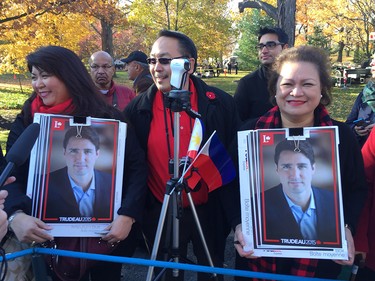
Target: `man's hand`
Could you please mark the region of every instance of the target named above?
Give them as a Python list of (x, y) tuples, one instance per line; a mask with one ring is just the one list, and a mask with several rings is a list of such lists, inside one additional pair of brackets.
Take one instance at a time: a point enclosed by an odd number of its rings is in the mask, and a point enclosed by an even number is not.
[(3, 210), (0, 210), (0, 240), (5, 236), (8, 230), (8, 226), (7, 215)]
[(48, 240), (54, 240), (53, 236), (49, 235), (46, 230), (51, 230), (52, 228), (39, 219), (33, 217), (21, 212), (16, 214), (16, 215), (11, 223), (11, 228), (19, 241), (27, 243), (42, 243)]
[(8, 196), (8, 192), (5, 190), (1, 190), (0, 193), (0, 209), (2, 210), (4, 209), (4, 205), (6, 197)]
[(354, 261), (355, 253), (355, 249), (354, 242), (351, 231), (346, 226), (345, 229), (345, 234), (347, 242), (348, 248), (348, 260), (335, 260), (333, 261), (341, 265), (352, 265)]
[(9, 184), (15, 181), (17, 179), (13, 176), (9, 177), (8, 177), (4, 184), (4, 185)]
[(118, 243), (127, 238), (129, 234), (133, 224), (134, 220), (133, 218), (124, 215), (120, 215), (105, 229), (110, 231), (108, 233), (101, 238), (109, 243)]
[(371, 124), (370, 124), (365, 127), (361, 126), (354, 126), (354, 129), (357, 134), (357, 135), (362, 136), (360, 137), (366, 136), (370, 133), (372, 129), (375, 125), (375, 123)]
[(253, 250), (248, 251), (244, 251), (243, 247), (246, 245), (246, 244), (243, 237), (242, 228), (242, 224), (238, 224), (235, 229), (234, 240), (234, 245), (238, 253), (241, 257), (250, 258), (258, 258), (255, 256), (253, 256)]

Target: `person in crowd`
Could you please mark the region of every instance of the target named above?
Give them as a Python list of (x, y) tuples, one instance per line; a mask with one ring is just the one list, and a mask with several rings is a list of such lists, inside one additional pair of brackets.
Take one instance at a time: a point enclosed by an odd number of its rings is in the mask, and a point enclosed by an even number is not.
[[(371, 68), (372, 77), (361, 92), (357, 97), (350, 113), (347, 118), (346, 123), (351, 127), (357, 138), (361, 146), (363, 146), (369, 135), (372, 129), (375, 125), (375, 52), (373, 58), (370, 64)], [(354, 122), (357, 120), (362, 120), (361, 123)]]
[(122, 111), (131, 100), (135, 97), (135, 93), (128, 87), (116, 84), (113, 80), (113, 77), (115, 73), (115, 67), (113, 58), (107, 52), (103, 51), (99, 51), (92, 54), (89, 60), (90, 71), (92, 79), (97, 87), (103, 95), (107, 103), (118, 109)]
[[(125, 110), (125, 115), (134, 126), (142, 148), (146, 151), (149, 173), (147, 180), (148, 186), (148, 196), (144, 218), (144, 226), (143, 230), (148, 240), (153, 243), (166, 189), (166, 184), (171, 178), (168, 167), (170, 160), (174, 158), (174, 142), (173, 115), (177, 113), (172, 112), (165, 99), (171, 90), (171, 70), (170, 63), (175, 58), (186, 58), (189, 63), (186, 81), (181, 89), (191, 91), (190, 99), (191, 109), (201, 114), (200, 118), (205, 129), (202, 144), (206, 141), (213, 131), (216, 130), (219, 138), (226, 148), (228, 147), (239, 123), (239, 119), (233, 99), (230, 95), (216, 88), (207, 85), (200, 79), (192, 75), (196, 70), (197, 56), (197, 50), (193, 41), (186, 35), (177, 31), (162, 30), (153, 45), (148, 62), (150, 66), (150, 71), (155, 84), (144, 93), (136, 97)], [(214, 264), (222, 266), (226, 238), (231, 228), (224, 217), (224, 206), (220, 204), (222, 187), (208, 194), (207, 184), (200, 180), (198, 189), (191, 193)], [(194, 253), (197, 258), (198, 264), (207, 265), (207, 257), (203, 250), (201, 242), (185, 192), (182, 193), (183, 214), (179, 221), (180, 231), (179, 244), (181, 257), (186, 257), (187, 246), (189, 242), (193, 242)], [(185, 111), (180, 111), (180, 140), (179, 159), (186, 156), (194, 122), (193, 118)], [(202, 273), (198, 273), (198, 280), (207, 280), (209, 275)], [(163, 236), (161, 246), (165, 244)], [(167, 274), (168, 280), (172, 277)], [(182, 273), (178, 276), (182, 279)]]
[(232, 64), (230, 61), (228, 61), (227, 66), (227, 70), (228, 74), (231, 74)]
[(125, 69), (128, 73), (128, 79), (133, 81), (133, 89), (137, 95), (144, 92), (153, 84), (153, 80), (149, 70), (149, 67), (147, 61), (147, 55), (140, 51), (135, 51), (130, 53), (128, 57), (122, 60), (126, 64)]
[(234, 97), (239, 113), (241, 120), (244, 121), (251, 118), (258, 118), (270, 109), (272, 108), (267, 87), (269, 76), (271, 66), (275, 59), (284, 49), (288, 48), (288, 35), (281, 29), (277, 27), (262, 27), (258, 33), (258, 45), (256, 45), (256, 50), (257, 48), (260, 63), (260, 67), (253, 72), (243, 77), (239, 81)]
[(63, 156), (65, 160), (66, 166), (50, 173), (49, 177), (46, 213), (46, 217), (50, 218), (67, 217), (85, 217), (106, 218), (110, 217), (111, 205), (111, 198), (112, 178), (111, 174), (95, 169), (95, 164), (99, 157), (100, 149), (100, 139), (97, 131), (89, 126), (83, 126), (79, 132), (76, 127), (70, 128), (65, 134), (63, 142)]
[(0, 240), (2, 240), (4, 238), (8, 231), (8, 217), (6, 213), (3, 209), (4, 209), (4, 203), (8, 193), (6, 190), (1, 190), (0, 193)]
[(275, 151), (274, 160), (276, 167), (276, 172), (280, 181), (278, 185), (267, 189), (264, 193), (264, 204), (266, 229), (265, 234), (265, 239), (274, 239), (289, 238), (294, 239), (317, 240), (328, 242), (332, 242), (336, 241), (337, 233), (336, 225), (332, 223), (335, 219), (335, 208), (333, 191), (313, 186), (312, 182), (316, 169), (315, 157), (312, 145), (308, 140), (299, 140), (297, 145), (294, 140), (286, 140), (286, 139), (276, 144)]
[[(4, 210), (4, 206), (5, 200), (9, 193), (5, 190), (0, 190), (0, 241), (4, 238), (8, 231), (8, 218), (7, 214)], [(6, 162), (6, 161), (2, 150), (0, 146), (0, 163), (1, 163), (0, 168), (0, 172), (1, 174), (4, 168), (5, 168)], [(10, 177), (5, 181), (4, 185), (11, 183), (15, 181), (15, 177)]]
[[(242, 235), (241, 224), (237, 225), (235, 229), (235, 246), (240, 256), (247, 259), (247, 268), (253, 271), (321, 278), (336, 279), (341, 270), (341, 265), (353, 265), (355, 249), (352, 236), (355, 232), (360, 213), (367, 193), (367, 188), (364, 178), (364, 169), (362, 156), (357, 142), (354, 135), (348, 126), (331, 118), (325, 106), (331, 103), (331, 92), (330, 65), (328, 55), (321, 49), (310, 46), (302, 46), (286, 50), (279, 55), (275, 62), (269, 82), (269, 92), (275, 106), (259, 118), (247, 121), (240, 130), (257, 129), (290, 128), (329, 126), (337, 126), (339, 133), (340, 176), (342, 188), (345, 228), (345, 235), (348, 247), (348, 260), (330, 261), (332, 260), (264, 257), (253, 257), (253, 251), (244, 251), (245, 242)], [(240, 221), (240, 212), (238, 208), (236, 221)]]
[(374, 194), (375, 180), (374, 176), (375, 164), (375, 153), (374, 149), (375, 145), (375, 132), (371, 131), (366, 142), (364, 144), (362, 148), (362, 152), (364, 163), (366, 179), (369, 190), (365, 205), (362, 211), (354, 240), (357, 253), (360, 257), (360, 262), (364, 262), (364, 267), (360, 266), (358, 269), (355, 280), (360, 281), (366, 281), (375, 280), (375, 245), (374, 241), (375, 222), (374, 224), (375, 210), (374, 206), (375, 198)]
[[(26, 59), (28, 68), (31, 74), (33, 93), (23, 106), (21, 113), (17, 115), (9, 133), (7, 143), (7, 152), (28, 125), (32, 124), (34, 113), (60, 114), (74, 116), (88, 116), (121, 120), (125, 121), (123, 115), (111, 105), (106, 104), (80, 59), (75, 53), (68, 49), (57, 46), (46, 46), (38, 49), (34, 52), (29, 54)], [(141, 220), (144, 204), (146, 187), (145, 176), (147, 172), (144, 152), (139, 146), (135, 135), (128, 125), (125, 154), (122, 204), (117, 212), (119, 216), (108, 227), (108, 233), (100, 238), (112, 245), (118, 245), (112, 253), (116, 255), (121, 255), (125, 253), (125, 249), (132, 248), (134, 242), (131, 234), (134, 227), (133, 222)], [(9, 227), (14, 233), (19, 241), (27, 243), (40, 243), (55, 239), (47, 232), (52, 228), (36, 217), (30, 216), (31, 210), (31, 199), (26, 195), (29, 161), (14, 170), (17, 181), (6, 186), (9, 195), (5, 203), (5, 210), (12, 219)], [(98, 262), (82, 276), (76, 276), (75, 280), (121, 280), (121, 264), (104, 262)], [(64, 238), (58, 238), (71, 241), (74, 237)], [(55, 275), (53, 280), (60, 280)], [(106, 65), (101, 62), (100, 67)], [(129, 256), (133, 252), (127, 252)]]
[(238, 64), (237, 60), (234, 64), (235, 73), (237, 76), (238, 72)]

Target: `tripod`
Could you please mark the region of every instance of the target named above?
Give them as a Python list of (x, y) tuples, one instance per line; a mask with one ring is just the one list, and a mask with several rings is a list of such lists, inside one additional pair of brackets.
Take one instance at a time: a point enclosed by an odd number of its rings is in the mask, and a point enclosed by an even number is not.
[[(190, 117), (195, 118), (201, 116), (191, 109), (190, 100), (190, 92), (183, 90), (173, 90), (166, 95), (167, 102), (167, 106), (174, 113), (174, 142), (173, 177), (166, 183), (166, 191), (163, 202), (159, 219), (150, 260), (156, 260), (163, 229), (170, 199), (172, 198), (172, 246), (173, 262), (179, 262), (179, 256), (178, 252), (179, 246), (179, 229), (178, 206), (183, 188), (184, 184), (179, 182), (179, 152), (180, 136), (179, 131), (180, 125), (179, 112), (185, 111)], [(195, 207), (190, 192), (186, 192), (195, 222), (210, 266), (214, 266), (208, 249)], [(153, 275), (154, 267), (150, 266), (148, 270), (147, 281), (151, 281)], [(173, 276), (178, 277), (179, 273), (179, 269), (173, 269)], [(163, 272), (163, 270), (155, 279), (155, 280), (159, 278)], [(212, 275), (216, 278), (216, 273)]]

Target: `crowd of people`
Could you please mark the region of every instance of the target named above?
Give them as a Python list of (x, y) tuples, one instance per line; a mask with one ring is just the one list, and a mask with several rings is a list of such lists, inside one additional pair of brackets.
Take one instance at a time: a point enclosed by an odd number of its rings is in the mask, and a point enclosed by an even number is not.
[[(113, 247), (110, 255), (133, 256), (136, 247), (143, 238), (148, 249), (153, 248), (168, 184), (174, 179), (174, 158), (183, 159), (187, 153), (196, 117), (186, 110), (176, 110), (170, 103), (172, 60), (177, 58), (185, 61), (186, 78), (180, 90), (189, 92), (188, 108), (199, 114), (204, 129), (202, 139), (204, 144), (214, 131), (237, 165), (237, 132), (244, 130), (338, 126), (340, 171), (348, 260), (266, 257), (255, 257), (252, 249), (247, 250), (242, 230), (239, 175), (230, 183), (210, 192), (207, 183), (201, 178), (192, 184), (188, 181), (178, 193), (179, 232), (178, 237), (178, 257), (187, 258), (188, 243), (192, 243), (197, 263), (201, 265), (211, 265), (194, 217), (197, 213), (213, 265), (223, 268), (226, 240), (230, 232), (234, 231), (234, 246), (230, 245), (237, 254), (235, 268), (244, 270), (321, 278), (337, 278), (343, 267), (353, 265), (355, 254), (359, 252), (365, 261), (365, 267), (357, 276), (358, 280), (375, 280), (375, 244), (371, 239), (374, 235), (374, 203), (375, 135), (372, 131), (374, 115), (375, 90), (373, 81), (369, 82), (359, 96), (346, 124), (331, 118), (326, 107), (332, 102), (329, 57), (322, 49), (310, 46), (290, 47), (286, 32), (276, 27), (264, 27), (259, 30), (257, 46), (260, 68), (240, 79), (234, 98), (223, 90), (208, 85), (193, 74), (197, 68), (198, 51), (192, 39), (181, 32), (162, 30), (151, 47), (149, 56), (140, 51), (131, 52), (123, 61), (133, 85), (132, 89), (116, 84), (113, 80), (115, 69), (113, 58), (107, 52), (97, 51), (89, 58), (89, 71), (76, 54), (67, 48), (55, 46), (41, 47), (26, 57), (33, 92), (14, 121), (8, 137), (6, 151), (10, 149), (26, 128), (31, 124), (36, 113), (56, 114), (118, 120), (127, 123), (121, 205), (114, 220), (108, 226), (105, 233), (96, 239)], [(276, 146), (275, 159), (276, 170), (281, 183), (266, 192), (271, 204), (267, 209), (273, 234), (294, 231), (292, 235), (304, 239), (315, 239), (321, 235), (332, 236), (328, 214), (324, 219), (320, 214), (331, 210), (333, 193), (313, 186), (311, 180), (315, 170), (314, 153), (309, 143), (301, 142), (297, 150), (294, 143), (284, 142)], [(66, 133), (62, 151), (67, 166), (51, 173), (50, 183), (53, 187), (47, 206), (57, 216), (65, 199), (70, 202), (69, 216), (94, 216), (110, 199), (101, 194), (106, 175), (95, 168), (100, 148), (99, 137), (88, 129), (84, 129), (78, 135), (75, 130)], [(87, 243), (86, 237), (54, 237), (49, 233), (51, 226), (31, 214), (31, 199), (26, 194), (30, 160), (16, 168), (0, 193), (0, 237), (11, 231), (20, 242), (32, 245), (55, 241), (57, 248), (63, 249), (64, 242), (76, 239), (77, 243)], [(121, 264), (100, 261), (93, 263), (82, 272), (61, 272), (49, 267), (48, 273), (53, 280), (121, 280)], [(170, 242), (174, 239), (169, 219), (163, 230), (157, 256), (159, 260), (171, 260), (177, 255)], [(165, 274), (165, 280), (184, 280), (183, 270), (176, 277), (169, 268)], [(197, 273), (197, 280), (207, 280), (213, 277), (207, 273)], [(358, 127), (352, 121), (362, 117), (369, 123)], [(291, 228), (283, 228), (284, 216), (288, 217)], [(178, 113), (179, 131), (175, 132), (174, 121)], [(191, 194), (195, 206), (190, 206), (187, 193)], [(375, 79), (375, 58), (372, 62), (372, 74)], [(5, 165), (4, 155), (0, 154), (1, 166)], [(246, 280), (237, 276), (234, 280)]]

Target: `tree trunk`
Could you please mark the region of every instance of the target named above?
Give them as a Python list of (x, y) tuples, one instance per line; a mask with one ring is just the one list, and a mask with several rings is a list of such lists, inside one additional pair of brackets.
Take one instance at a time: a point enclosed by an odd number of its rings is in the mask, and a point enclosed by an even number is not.
[(342, 41), (339, 42), (339, 46), (338, 53), (337, 62), (342, 62), (343, 57), (343, 53), (345, 45), (346, 44)]
[(278, 14), (278, 18), (276, 19), (278, 22), (278, 26), (282, 29), (287, 33), (289, 38), (289, 43), (288, 41), (289, 47), (294, 46), (295, 38), (295, 22), (296, 4), (296, 0), (278, 0), (278, 8), (277, 6)]
[(100, 19), (102, 31), (101, 33), (102, 45), (102, 50), (107, 52), (108, 53), (113, 57), (113, 40), (112, 31), (113, 25), (105, 21), (105, 19)]
[(296, 4), (296, 0), (277, 0), (277, 8), (267, 3), (262, 1), (255, 0), (253, 1), (247, 1), (239, 2), (238, 6), (240, 12), (243, 12), (245, 8), (251, 8), (260, 9), (266, 12), (266, 14), (276, 21), (278, 22), (278, 26), (284, 30), (288, 34), (289, 38), (289, 46), (293, 46), (295, 41), (295, 20)]

